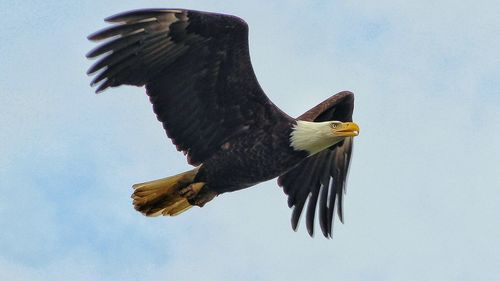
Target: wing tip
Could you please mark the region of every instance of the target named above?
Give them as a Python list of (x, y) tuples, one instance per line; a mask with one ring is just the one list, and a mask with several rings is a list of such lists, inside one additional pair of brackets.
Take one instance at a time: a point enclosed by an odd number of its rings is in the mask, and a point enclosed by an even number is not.
[[(106, 90), (106, 88), (101, 89), (101, 87), (98, 87), (98, 88), (94, 90), (94, 94), (96, 94), (96, 95), (100, 94)], [(93, 83), (92, 84), (91, 82), (90, 87), (94, 88), (97, 85)]]
[(104, 50), (103, 52), (103, 45), (100, 45), (87, 52), (85, 55), (87, 59), (93, 59), (107, 52), (113, 51), (111, 50), (107, 50), (109, 51)]
[(86, 37), (88, 39), (86, 40), (93, 41), (99, 41), (103, 39), (104, 39), (106, 38), (102, 38), (101, 33), (103, 32), (99, 31), (96, 31), (98, 32), (95, 32), (91, 34)]
[(298, 230), (298, 221), (300, 220), (296, 219), (292, 214), (291, 221), (291, 226), (293, 231), (297, 232)]
[[(99, 94), (103, 92), (108, 88), (109, 88), (111, 83), (108, 83), (108, 80), (105, 81), (97, 87), (96, 91), (95, 89), (95, 94)], [(98, 83), (93, 83), (95, 84), (91, 84), (92, 87), (96, 85)]]
[(335, 95), (334, 93), (334, 97), (340, 98), (344, 98), (349, 97), (354, 98), (354, 93), (351, 91), (347, 90), (343, 90), (339, 92), (338, 91)]
[(349, 95), (353, 95), (355, 94), (351, 91), (347, 90), (344, 90), (337, 93), (338, 94)]
[(173, 9), (155, 8), (151, 8), (149, 9), (139, 9), (131, 10), (113, 15), (109, 16), (104, 19), (105, 22), (113, 23), (126, 22), (130, 21), (138, 17), (143, 17), (148, 15), (152, 15), (164, 13), (172, 13), (177, 14), (182, 13), (187, 11), (188, 10), (180, 9)]
[(346, 90), (339, 92), (334, 96), (337, 96), (345, 101), (346, 98), (348, 103), (349, 102), (354, 102), (354, 93), (350, 91)]

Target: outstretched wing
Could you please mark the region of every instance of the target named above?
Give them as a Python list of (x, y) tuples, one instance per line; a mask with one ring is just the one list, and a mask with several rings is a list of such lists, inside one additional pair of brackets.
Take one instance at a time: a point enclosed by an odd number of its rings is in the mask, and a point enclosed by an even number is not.
[(283, 113), (275, 107), (260, 88), (251, 65), (248, 47), (248, 27), (244, 21), (234, 16), (186, 10), (149, 9), (128, 12), (109, 17), (105, 20), (115, 25), (88, 36), (93, 41), (108, 40), (87, 54), (89, 58), (103, 56), (89, 69), (88, 74), (98, 73), (91, 84), (99, 85), (96, 92), (100, 92), (109, 87), (115, 87), (123, 84), (141, 86), (145, 85), (155, 113), (178, 150), (187, 154), (189, 164), (198, 165), (213, 154), (232, 136), (245, 130), (258, 130), (262, 124), (261, 117), (273, 123), (273, 118), (283, 118)]
[[(334, 215), (335, 204), (337, 203), (337, 211), (340, 221), (343, 221), (343, 198), (353, 144), (352, 138), (346, 138), (345, 140), (331, 147), (304, 160), (296, 167), (278, 178), (278, 185), (283, 187), (284, 192), (288, 195), (288, 205), (293, 208), (291, 221), (293, 230), (296, 230), (299, 220), (306, 202), (308, 200), (306, 215), (306, 226), (311, 237), (314, 232), (314, 221), (317, 208), (321, 230), (325, 237), (331, 237)], [(318, 122), (332, 120), (345, 122), (352, 121), (352, 115), (354, 103), (354, 95), (349, 92), (341, 92), (326, 100), (296, 119), (301, 120)]]

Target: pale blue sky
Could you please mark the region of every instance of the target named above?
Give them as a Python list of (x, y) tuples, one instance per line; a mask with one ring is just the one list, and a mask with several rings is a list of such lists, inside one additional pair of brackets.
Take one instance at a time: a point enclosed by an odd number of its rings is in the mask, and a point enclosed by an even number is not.
[[(500, 5), (498, 1), (356, 1), (234, 1), (0, 1), (0, 119), (3, 123), (0, 132), (0, 280), (177, 280), (493, 280), (500, 276), (500, 165), (500, 107)], [(355, 120), (361, 127), (361, 136), (357, 137), (345, 204), (346, 224), (335, 223), (334, 239), (309, 238), (302, 224), (297, 233), (291, 231), (286, 198), (274, 180), (244, 191), (221, 196), (201, 209), (196, 208), (176, 218), (146, 218), (133, 210), (129, 196), (132, 184), (178, 173), (190, 168), (165, 136), (142, 89), (123, 86), (95, 96), (85, 72), (92, 63), (83, 56), (94, 46), (85, 36), (106, 26), (102, 18), (125, 10), (151, 7), (177, 7), (235, 14), (246, 20), (250, 27), (250, 51), (258, 80), (273, 102), (295, 117), (339, 90), (352, 90), (356, 96)]]

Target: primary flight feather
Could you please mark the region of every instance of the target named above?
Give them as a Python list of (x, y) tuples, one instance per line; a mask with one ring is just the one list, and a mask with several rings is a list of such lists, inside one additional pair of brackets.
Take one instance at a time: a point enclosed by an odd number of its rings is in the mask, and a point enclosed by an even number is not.
[(86, 55), (90, 58), (101, 57), (87, 72), (95, 77), (91, 84), (97, 86), (97, 92), (122, 85), (145, 86), (156, 116), (177, 149), (185, 153), (188, 163), (196, 167), (182, 174), (134, 185), (133, 202), (135, 209), (148, 216), (176, 215), (196, 205), (201, 207), (218, 195), (246, 188), (278, 176), (278, 184), (288, 196), (288, 206), (293, 207), (292, 226), (295, 231), (306, 203), (306, 226), (311, 237), (314, 232), (314, 223), (316, 213), (324, 237), (331, 237), (335, 206), (341, 222), (343, 218), (342, 201), (354, 138), (360, 129), (352, 120), (354, 97), (351, 92), (341, 92), (329, 98), (297, 118), (292, 118), (275, 106), (264, 93), (257, 81), (250, 61), (248, 43), (248, 26), (242, 19), (227, 15), (180, 9), (147, 9), (121, 13), (106, 19), (113, 26), (88, 36), (91, 41), (105, 41)]

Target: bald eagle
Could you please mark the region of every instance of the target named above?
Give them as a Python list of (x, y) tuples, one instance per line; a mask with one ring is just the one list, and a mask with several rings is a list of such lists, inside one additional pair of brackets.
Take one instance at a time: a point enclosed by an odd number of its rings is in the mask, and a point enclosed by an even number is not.
[(306, 225), (309, 234), (313, 236), (316, 208), (321, 230), (325, 237), (331, 237), (335, 205), (340, 220), (343, 221), (342, 200), (353, 144), (353, 137), (358, 135), (360, 129), (352, 120), (354, 97), (351, 92), (339, 92), (297, 118), (292, 118), (275, 106), (265, 94), (258, 83), (250, 62), (248, 42), (248, 26), (242, 19), (228, 15), (180, 9), (145, 9), (121, 13), (104, 19), (114, 25), (88, 36), (89, 41), (105, 41), (88, 53), (87, 58), (101, 57), (87, 72), (96, 75), (90, 85), (98, 85), (96, 93), (122, 85), (144, 86), (158, 120), (162, 123), (166, 133), (178, 150), (183, 152), (194, 169), (174, 176), (133, 185), (134, 190), (132, 197), (135, 209), (147, 216), (177, 215), (193, 206), (203, 206), (220, 194), (240, 190), (277, 177), (278, 183), (288, 197), (288, 207), (293, 208), (291, 226), (295, 230), (307, 200)]

